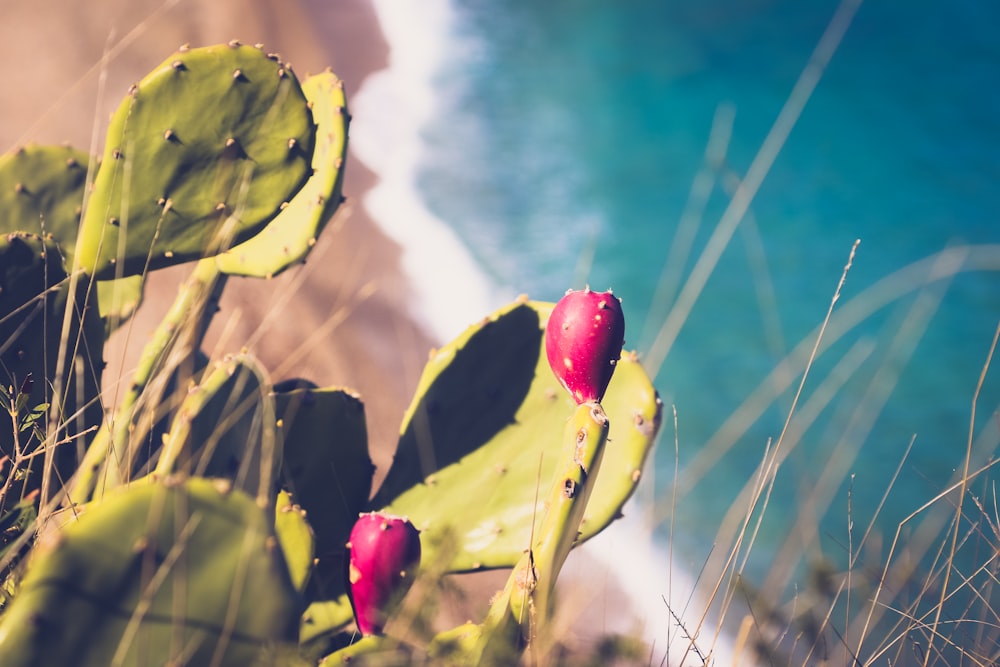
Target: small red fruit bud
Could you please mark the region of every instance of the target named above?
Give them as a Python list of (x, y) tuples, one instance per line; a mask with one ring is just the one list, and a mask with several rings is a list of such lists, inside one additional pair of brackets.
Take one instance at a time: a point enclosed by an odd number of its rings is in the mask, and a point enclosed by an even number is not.
[(569, 290), (553, 309), (546, 328), (545, 344), (548, 361), (557, 378), (579, 404), (602, 400), (620, 356), (624, 341), (625, 322), (619, 299), (610, 292), (596, 293), (588, 288), (582, 291)]
[(420, 563), (421, 547), (418, 531), (408, 519), (381, 512), (361, 514), (351, 532), (348, 547), (348, 574), (347, 589), (359, 631), (365, 636), (382, 634), (385, 624), (395, 607), (412, 585), (415, 573)]

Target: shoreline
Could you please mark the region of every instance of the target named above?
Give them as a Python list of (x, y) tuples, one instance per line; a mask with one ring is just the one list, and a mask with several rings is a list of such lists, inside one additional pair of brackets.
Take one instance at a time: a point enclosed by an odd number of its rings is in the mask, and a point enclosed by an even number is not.
[(368, 218), (402, 249), (400, 268), (412, 288), (413, 300), (407, 305), (410, 316), (440, 344), (453, 339), (470, 325), (516, 298), (516, 293), (499, 288), (489, 279), (453, 228), (435, 216), (421, 194), (417, 179), (428, 148), (422, 137), (423, 127), (439, 111), (433, 81), (445, 57), (453, 21), (449, 0), (431, 0), (414, 5), (386, 0), (369, 0), (387, 48), (387, 66), (368, 75), (354, 97), (354, 120), (352, 124), (352, 149), (361, 162), (377, 176), (372, 187), (365, 192), (361, 202)]

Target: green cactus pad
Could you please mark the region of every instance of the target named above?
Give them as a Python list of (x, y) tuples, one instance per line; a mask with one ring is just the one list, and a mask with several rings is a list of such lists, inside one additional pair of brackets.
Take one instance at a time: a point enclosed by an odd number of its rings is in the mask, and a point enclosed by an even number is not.
[(256, 48), (234, 44), (178, 51), (131, 89), (110, 121), (105, 150), (84, 215), (77, 248), (79, 265), (98, 278), (142, 273), (147, 267), (155, 268), (218, 254), (258, 232), (300, 188), (309, 176), (315, 133), (312, 117), (297, 80), (285, 64)]
[(0, 157), (0, 232), (19, 231), (51, 236), (58, 241), (66, 253), (72, 252), (77, 235), (90, 156), (86, 153), (67, 146), (47, 146), (29, 145)]
[[(469, 664), (467, 656), (471, 655), (480, 639), (482, 629), (481, 625), (469, 621), (461, 625), (441, 632), (434, 636), (427, 649), (428, 654), (438, 665), (452, 665)], [(513, 655), (510, 664), (514, 664), (519, 656)]]
[(142, 301), (145, 280), (143, 275), (134, 275), (114, 280), (104, 280), (96, 281), (97, 299), (100, 317), (107, 323), (108, 335), (135, 313)]
[(369, 498), (374, 467), (369, 456), (364, 408), (359, 398), (348, 390), (337, 388), (299, 388), (282, 392), (280, 384), (274, 393), (277, 414), (282, 428), (284, 448), (283, 483), (306, 513), (315, 534), (317, 559), (316, 599), (330, 599), (338, 597), (344, 591), (342, 578), (344, 548), (353, 525)]
[[(549, 608), (547, 602), (554, 590), (558, 574), (576, 540), (589, 498), (600, 475), (608, 434), (608, 419), (600, 403), (585, 403), (578, 406), (565, 427), (561, 454), (546, 498), (544, 515), (537, 521), (531, 555), (522, 554), (521, 562), (525, 564), (524, 577), (528, 579), (527, 568), (535, 569), (534, 601), (539, 615), (544, 616)], [(512, 576), (518, 576), (516, 567)], [(527, 594), (532, 595), (529, 587)]]
[[(33, 388), (23, 407), (30, 409), (43, 404), (51, 405), (58, 411), (57, 432), (45, 433), (52, 442), (65, 442), (53, 449), (56, 475), (52, 484), (68, 479), (76, 465), (76, 438), (100, 422), (102, 411), (98, 398), (103, 361), (102, 354), (104, 339), (103, 325), (94, 309), (82, 309), (82, 284), (75, 297), (70, 296), (70, 287), (56, 242), (28, 233), (0, 234), (0, 383), (11, 395), (18, 391), (29, 373), (33, 378)], [(14, 444), (15, 434), (8, 421), (6, 427), (0, 429), (0, 450), (22, 469), (33, 467), (35, 472), (28, 476), (25, 489), (40, 488), (43, 457), (18, 462)], [(72, 298), (77, 302), (75, 312), (84, 312), (82, 324), (75, 316), (67, 331), (62, 377), (56, 380), (67, 300)], [(42, 445), (36, 440), (29, 443), (30, 431), (18, 433), (22, 453), (28, 455)], [(9, 497), (14, 504), (22, 496), (19, 492), (10, 492)], [(54, 385), (62, 387), (58, 397), (53, 395)], [(46, 430), (49, 424), (43, 418), (39, 426)], [(7, 410), (0, 412), (8, 420)]]
[(602, 401), (602, 405), (611, 422), (611, 430), (598, 477), (581, 523), (583, 540), (597, 534), (620, 516), (622, 506), (634, 491), (639, 481), (647, 458), (655, 443), (661, 425), (662, 405), (658, 393), (634, 352), (625, 352), (619, 361), (607, 393)]
[(495, 598), (483, 627), (477, 650), (481, 660), (490, 665), (498, 662), (496, 652), (505, 656), (510, 648), (531, 643), (547, 625), (557, 578), (565, 560), (577, 539), (577, 533), (594, 484), (598, 479), (608, 434), (608, 418), (599, 403), (581, 403), (567, 423), (555, 476), (551, 479), (542, 516), (535, 524), (530, 550), (525, 551), (511, 573), (503, 592)]
[[(557, 462), (563, 430), (576, 405), (558, 383), (542, 352), (544, 327), (553, 304), (521, 301), (503, 308), (434, 354), (426, 367), (414, 399), (404, 419), (398, 451), (385, 480), (370, 506), (409, 517), (432, 545), (434, 535), (453, 529), (461, 544), (450, 565), (452, 572), (515, 566), (529, 542), (532, 522), (543, 516), (543, 500)], [(623, 355), (603, 402), (611, 424), (602, 467), (581, 525), (580, 541), (595, 535), (615, 518), (634, 490), (658, 430), (661, 404), (647, 375), (632, 355)]]
[(295, 641), (300, 603), (274, 539), (269, 518), (252, 499), (230, 488), (228, 482), (193, 478), (139, 485), (111, 495), (82, 514), (49, 542), (38, 545), (18, 595), (0, 620), (0, 650), (5, 666), (72, 665), (91, 667), (113, 665), (212, 664), (222, 667), (258, 664), (264, 655), (273, 654), (276, 645)]
[(306, 519), (305, 513), (300, 506), (294, 503), (292, 498), (287, 492), (281, 491), (278, 495), (276, 504), (275, 531), (283, 551), (292, 581), (297, 591), (303, 592), (312, 570), (315, 551), (313, 531)]
[(330, 667), (347, 664), (367, 665), (383, 667), (408, 667), (415, 664), (419, 664), (415, 659), (415, 652), (412, 648), (396, 639), (382, 635), (373, 635), (360, 638), (348, 646), (326, 656), (318, 662), (318, 667)]
[(345, 593), (336, 600), (314, 601), (308, 606), (301, 619), (299, 642), (300, 652), (304, 655), (316, 660), (349, 643), (352, 633), (342, 632), (353, 620), (353, 610)]
[[(72, 266), (72, 254), (75, 247), (84, 197), (89, 155), (72, 147), (28, 145), (0, 158), (0, 232), (31, 232), (54, 239), (65, 258), (67, 266)], [(97, 281), (99, 312), (108, 324), (108, 333), (133, 313), (141, 299), (143, 280), (140, 275), (128, 279)]]
[(281, 459), (281, 432), (276, 426), (275, 405), (265, 373), (253, 357), (242, 354), (228, 356), (214, 365), (199, 385), (190, 390), (175, 414), (155, 471), (158, 476), (165, 477), (176, 472), (188, 472), (201, 476), (222, 477), (233, 481), (235, 487), (257, 498), (262, 503), (271, 502), (273, 484)]
[(346, 159), (349, 116), (342, 82), (330, 71), (306, 79), (302, 84), (302, 90), (309, 101), (317, 127), (316, 142), (312, 163), (313, 175), (278, 216), (271, 221), (261, 232), (247, 241), (216, 257), (220, 270), (227, 274), (269, 278), (302, 261), (314, 246), (318, 236), (341, 202), (344, 165)]

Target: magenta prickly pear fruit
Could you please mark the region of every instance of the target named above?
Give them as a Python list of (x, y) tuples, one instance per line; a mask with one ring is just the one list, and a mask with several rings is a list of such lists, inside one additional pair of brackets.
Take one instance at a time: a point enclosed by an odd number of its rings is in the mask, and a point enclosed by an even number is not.
[(418, 531), (408, 519), (381, 512), (373, 512), (360, 515), (351, 532), (348, 546), (348, 577), (347, 588), (359, 631), (365, 636), (382, 634), (385, 623), (396, 605), (410, 588), (420, 562), (421, 548)]
[(620, 356), (624, 341), (625, 322), (620, 302), (610, 291), (599, 293), (591, 291), (589, 287), (581, 291), (569, 290), (553, 309), (546, 328), (545, 344), (548, 361), (557, 378), (579, 404), (602, 400)]

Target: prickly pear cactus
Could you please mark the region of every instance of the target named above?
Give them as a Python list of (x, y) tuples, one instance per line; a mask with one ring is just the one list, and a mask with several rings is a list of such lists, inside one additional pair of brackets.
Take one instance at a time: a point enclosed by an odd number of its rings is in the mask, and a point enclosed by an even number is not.
[(172, 664), (238, 666), (268, 663), (261, 658), (283, 643), (294, 643), (301, 605), (274, 537), (272, 520), (250, 497), (231, 489), (226, 481), (174, 478), (117, 492), (91, 508), (37, 550), (18, 594), (0, 620), (0, 655), (9, 667), (74, 664), (80, 667), (106, 667), (110, 665)]
[[(529, 542), (532, 521), (542, 516), (545, 491), (554, 472), (563, 428), (576, 406), (553, 375), (543, 352), (543, 332), (553, 305), (523, 300), (505, 307), (439, 350), (429, 361), (403, 425), (398, 451), (386, 479), (369, 506), (408, 516), (432, 546), (447, 531), (454, 530), (460, 546), (451, 561), (450, 570), (458, 571), (515, 566)], [(623, 355), (602, 403), (612, 426), (604, 462), (582, 520), (580, 542), (596, 534), (616, 518), (634, 490), (659, 428), (661, 403), (648, 377), (633, 355)]]
[(90, 274), (100, 278), (138, 274), (150, 269), (218, 254), (258, 232), (303, 185), (309, 175), (315, 136), (312, 115), (295, 76), (276, 56), (237, 43), (178, 51), (134, 86), (112, 117), (101, 164), (94, 181), (94, 191), (85, 210), (77, 250), (79, 264)]
[(61, 244), (64, 253), (71, 253), (76, 240), (90, 156), (86, 153), (67, 146), (48, 146), (28, 145), (0, 157), (0, 231), (19, 231), (51, 236)]
[(369, 456), (364, 407), (357, 395), (343, 388), (289, 387), (283, 382), (275, 386), (276, 413), (282, 430), (284, 445), (282, 482), (310, 518), (317, 518), (312, 523), (315, 534), (316, 552), (314, 595), (317, 599), (334, 599), (343, 594), (344, 548), (354, 523), (370, 495), (374, 466)]
[[(386, 607), (423, 559), (428, 582), (451, 572), (507, 567), (515, 569), (485, 624), (465, 626), (430, 643), (433, 656), (515, 656), (547, 609), (557, 574), (570, 549), (609, 525), (632, 493), (658, 432), (661, 406), (655, 390), (634, 355), (622, 354), (617, 300), (585, 304), (599, 308), (579, 321), (614, 325), (600, 332), (608, 354), (584, 369), (587, 379), (556, 377), (547, 364), (544, 332), (550, 316), (559, 332), (574, 333), (573, 318), (547, 304), (522, 299), (496, 312), (432, 355), (403, 423), (396, 457), (376, 497), (370, 498), (373, 473), (362, 403), (348, 390), (297, 383), (275, 385), (249, 352), (228, 356), (205, 367), (199, 349), (229, 275), (270, 277), (304, 260), (340, 202), (349, 117), (341, 82), (329, 71), (300, 83), (279, 57), (237, 43), (179, 51), (130, 89), (111, 121), (100, 161), (68, 148), (30, 146), (0, 159), (0, 393), (13, 428), (0, 427), (0, 447), (20, 476), (0, 525), (40, 533), (18, 577), (1, 583), (16, 595), (0, 615), (0, 654), (5, 665), (288, 664), (419, 654), (403, 639), (368, 635), (355, 643), (346, 628), (355, 612), (361, 633), (378, 635), (389, 618)], [(99, 397), (103, 337), (137, 304), (147, 270), (199, 259), (148, 343), (118, 404), (103, 411)], [(61, 511), (44, 494), (36, 516), (31, 490), (43, 486), (34, 462), (45, 462), (53, 492), (67, 479)], [(552, 354), (566, 369), (579, 367), (568, 337)], [(5, 514), (22, 496), (30, 503)]]
[(254, 497), (263, 505), (269, 502), (280, 465), (282, 446), (281, 432), (277, 427), (274, 399), (266, 373), (256, 360), (247, 354), (228, 356), (214, 365), (199, 385), (190, 389), (175, 416), (154, 472), (162, 477), (178, 472), (231, 480), (235, 487)]
[(302, 84), (302, 90), (308, 100), (317, 126), (315, 147), (312, 163), (313, 172), (308, 181), (282, 211), (260, 233), (228, 251), (216, 257), (219, 269), (228, 274), (269, 278), (298, 263), (302, 262), (315, 244), (318, 236), (341, 202), (344, 165), (347, 155), (347, 142), (349, 117), (343, 84), (336, 75), (328, 71), (308, 78)]
[[(76, 243), (90, 159), (89, 154), (67, 146), (47, 146), (29, 145), (0, 157), (0, 233), (29, 232), (53, 239), (66, 259), (66, 267), (72, 266), (72, 256)], [(105, 319), (109, 332), (133, 313), (141, 299), (143, 281), (141, 275), (117, 280), (97, 281), (97, 298), (100, 314)]]

